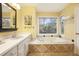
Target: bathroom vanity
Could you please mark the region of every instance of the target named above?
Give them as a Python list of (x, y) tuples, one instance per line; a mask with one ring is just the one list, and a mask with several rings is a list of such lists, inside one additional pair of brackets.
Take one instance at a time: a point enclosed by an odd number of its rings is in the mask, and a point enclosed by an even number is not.
[(2, 44), (0, 46), (0, 55), (3, 56), (26, 56), (28, 52), (28, 45), (31, 40), (31, 34), (29, 33), (25, 34), (24, 36), (24, 33), (21, 37), (11, 38), (9, 38), (2, 41), (6, 42)]

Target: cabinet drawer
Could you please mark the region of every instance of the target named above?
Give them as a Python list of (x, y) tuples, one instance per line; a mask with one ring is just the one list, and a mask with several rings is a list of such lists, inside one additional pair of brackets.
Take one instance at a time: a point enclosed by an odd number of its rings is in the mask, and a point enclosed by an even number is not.
[(4, 55), (5, 56), (17, 56), (17, 47), (15, 47), (13, 48)]
[(25, 53), (24, 48), (24, 41), (22, 42), (18, 45), (18, 56), (24, 56), (24, 51)]

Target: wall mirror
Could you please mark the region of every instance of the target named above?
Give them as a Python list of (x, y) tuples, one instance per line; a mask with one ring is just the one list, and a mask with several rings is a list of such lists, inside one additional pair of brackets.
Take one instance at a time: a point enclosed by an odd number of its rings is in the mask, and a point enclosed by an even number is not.
[(16, 30), (16, 23), (17, 19), (16, 16), (17, 18), (17, 13), (16, 9), (11, 6), (7, 3), (3, 3), (5, 4), (0, 4), (0, 14), (1, 12), (0, 19), (1, 17), (0, 22), (0, 30), (3, 31), (11, 31)]

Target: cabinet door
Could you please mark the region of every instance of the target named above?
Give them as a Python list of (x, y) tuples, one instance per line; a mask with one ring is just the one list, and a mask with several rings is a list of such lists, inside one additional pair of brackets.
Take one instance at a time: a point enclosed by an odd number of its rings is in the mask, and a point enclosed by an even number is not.
[(28, 53), (28, 49), (29, 45), (28, 47), (30, 40), (31, 42), (31, 35), (29, 36), (25, 39), (25, 49), (23, 50), (25, 50), (24, 54), (27, 55)]
[(25, 39), (28, 44), (32, 39), (30, 34), (26, 39)]
[(76, 54), (79, 55), (79, 35), (76, 35), (76, 39), (75, 48)]
[(25, 57), (27, 55), (28, 51), (28, 44), (25, 40), (25, 45), (24, 50), (25, 52), (24, 51)]
[(15, 47), (13, 48), (4, 55), (5, 56), (17, 56), (17, 47)]
[(24, 56), (25, 55), (24, 52), (25, 52), (24, 49), (24, 41), (22, 42), (18, 45), (18, 56)]

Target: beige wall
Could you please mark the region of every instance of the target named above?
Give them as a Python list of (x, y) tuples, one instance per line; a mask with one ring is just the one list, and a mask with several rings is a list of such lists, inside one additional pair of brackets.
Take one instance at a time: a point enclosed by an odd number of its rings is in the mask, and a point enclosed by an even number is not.
[(59, 16), (59, 13), (57, 12), (37, 12), (37, 16)]
[[(74, 19), (69, 19), (65, 21), (64, 29), (64, 33), (65, 37), (73, 39), (74, 37)], [(74, 13), (76, 4), (70, 4), (64, 8), (60, 13), (60, 16), (67, 16), (74, 17)]]
[[(20, 31), (23, 32), (31, 32), (34, 39), (35, 37), (36, 39), (36, 10), (35, 6), (25, 6), (23, 7), (22, 7), (20, 12), (21, 16), (21, 19), (18, 21), (22, 22), (18, 25), (21, 25), (20, 28), (21, 26)], [(24, 22), (24, 16), (32, 16), (32, 25), (30, 26), (24, 24), (25, 20)]]

